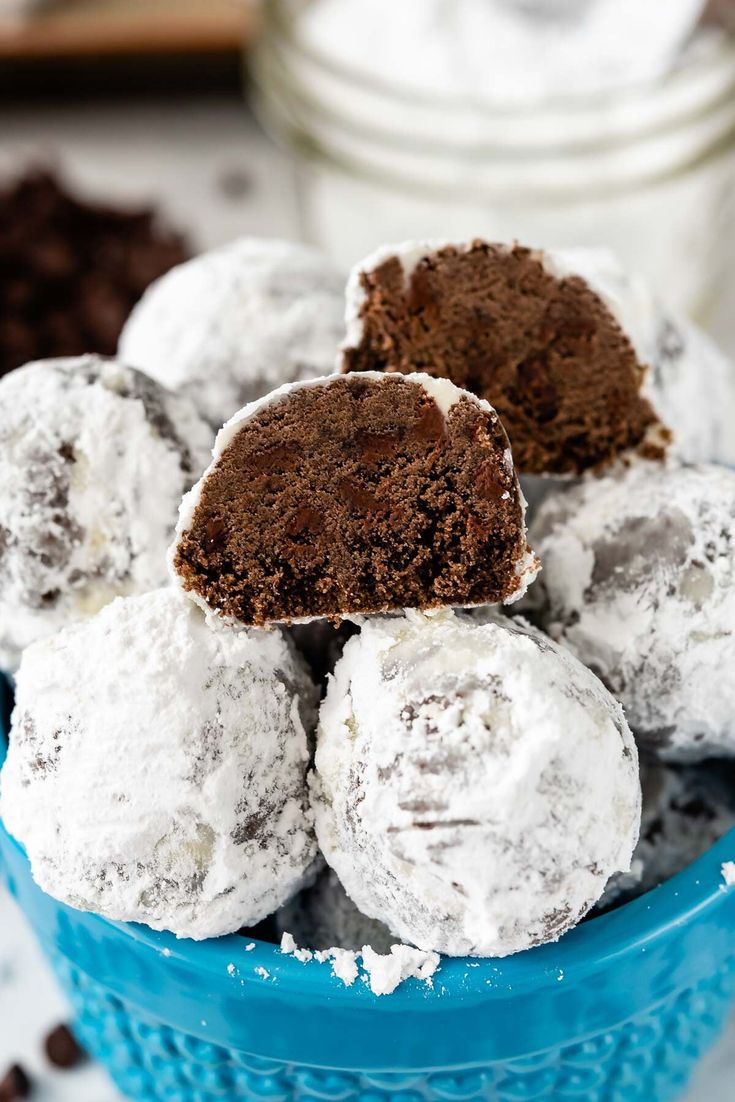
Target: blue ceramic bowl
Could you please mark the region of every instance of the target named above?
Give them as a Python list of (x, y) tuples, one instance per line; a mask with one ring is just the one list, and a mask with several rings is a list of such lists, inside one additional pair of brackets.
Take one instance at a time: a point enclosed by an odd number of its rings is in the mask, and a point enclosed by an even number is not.
[(666, 1102), (679, 1096), (701, 1054), (716, 1038), (735, 996), (735, 889), (725, 890), (721, 874), (722, 861), (735, 859), (735, 831), (678, 877), (638, 900), (575, 929), (559, 942), (499, 962), (443, 959), (432, 989), (412, 980), (388, 997), (374, 997), (362, 983), (346, 989), (324, 965), (300, 963), (271, 945), (235, 936), (198, 944), (77, 912), (44, 895), (33, 883), (25, 854), (0, 826), (0, 867), (75, 1009), (79, 1038), (107, 1069), (123, 1093), (142, 1102), (210, 1102), (239, 1099), (270, 1102), (312, 1098), (326, 1102), (449, 1102), (544, 1099), (583, 1102)]

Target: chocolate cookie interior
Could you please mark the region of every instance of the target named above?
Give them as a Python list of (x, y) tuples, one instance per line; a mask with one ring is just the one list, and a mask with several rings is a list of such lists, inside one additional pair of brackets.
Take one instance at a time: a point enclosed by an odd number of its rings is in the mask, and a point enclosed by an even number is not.
[(668, 436), (648, 402), (639, 394), (644, 372), (630, 341), (600, 297), (579, 277), (558, 278), (548, 273), (530, 249), (475, 243), (468, 250), (449, 246), (421, 259), (407, 280), (400, 259), (394, 256), (360, 277), (365, 300), (361, 312), (363, 334), (359, 346), (345, 350), (344, 370), (417, 371), (451, 379), (455, 384), (488, 400), (497, 409), (510, 438), (517, 469), (523, 473), (577, 473), (604, 466), (633, 448), (650, 458), (659, 458)]
[(245, 420), (204, 482), (189, 528), (179, 537), (174, 562), (185, 588), (199, 594), (210, 607), (252, 626), (310, 616), (337, 619), (345, 613), (499, 602), (510, 597), (523, 585), (518, 566), (527, 554), (522, 506), (507, 448), (507, 437), (497, 417), (466, 395), (453, 405), (446, 416), (422, 387), (393, 376), (381, 379), (336, 375), (328, 384), (298, 387)]

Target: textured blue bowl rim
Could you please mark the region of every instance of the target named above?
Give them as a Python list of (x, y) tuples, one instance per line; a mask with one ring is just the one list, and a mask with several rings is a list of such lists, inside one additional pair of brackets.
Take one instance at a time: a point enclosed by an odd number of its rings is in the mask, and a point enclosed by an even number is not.
[[(118, 934), (133, 941), (138, 949), (208, 974), (220, 985), (224, 975), (236, 976), (247, 968), (249, 979), (264, 968), (263, 983), (277, 983), (282, 993), (297, 993), (307, 985), (310, 995), (355, 1006), (359, 1001), (387, 1012), (431, 1007), (439, 1002), (445, 1010), (447, 997), (464, 1004), (506, 998), (511, 990), (516, 994), (555, 987), (562, 981), (578, 982), (589, 974), (614, 967), (633, 951), (640, 952), (718, 908), (735, 889), (726, 887), (722, 875), (722, 862), (735, 860), (735, 828), (706, 853), (678, 875), (643, 896), (608, 913), (582, 923), (556, 942), (501, 959), (442, 958), (432, 986), (409, 980), (388, 998), (375, 997), (362, 982), (348, 987), (331, 975), (331, 967), (315, 962), (301, 963), (274, 944), (253, 939), (254, 949), (247, 951), (248, 939), (238, 934), (200, 942), (183, 939), (136, 924), (119, 923), (94, 915), (71, 912), (103, 938)], [(8, 691), (0, 677), (0, 769), (6, 756)], [(24, 850), (5, 830), (0, 820), (6, 843), (25, 859)]]

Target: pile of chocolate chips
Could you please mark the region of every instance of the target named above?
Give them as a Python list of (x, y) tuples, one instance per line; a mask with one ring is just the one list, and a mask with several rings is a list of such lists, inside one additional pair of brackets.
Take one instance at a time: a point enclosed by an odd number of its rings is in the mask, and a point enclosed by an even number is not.
[(34, 170), (0, 189), (0, 376), (29, 361), (46, 357), (79, 355), (90, 351), (108, 355), (115, 353), (119, 333), (132, 308), (150, 283), (191, 255), (184, 237), (162, 227), (153, 208), (124, 209), (85, 200), (70, 193), (57, 176), (47, 170)]
[[(60, 1024), (51, 1030), (46, 1036), (44, 1043), (44, 1049), (47, 1060), (52, 1067), (66, 1071), (74, 1068), (85, 1061), (85, 1054), (68, 1025)], [(33, 1096), (33, 1084), (25, 1069), (20, 1064), (12, 1064), (0, 1078), (0, 1102), (19, 1102)]]

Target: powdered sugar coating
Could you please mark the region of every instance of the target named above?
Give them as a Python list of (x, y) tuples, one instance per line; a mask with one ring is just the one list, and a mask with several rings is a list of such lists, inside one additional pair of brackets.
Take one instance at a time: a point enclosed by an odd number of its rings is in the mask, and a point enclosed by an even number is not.
[(549, 99), (591, 95), (659, 78), (675, 63), (704, 9), (705, 0), (668, 0), (664, 6), (652, 0), (402, 0), (398, 7), (389, 0), (317, 0), (297, 7), (297, 28), (308, 46), (333, 63), (355, 71), (358, 76), (393, 87), (401, 94), (440, 97), (518, 108)]
[(292, 900), (275, 915), (276, 929), (281, 934), (290, 933), (298, 944), (313, 950), (336, 948), (358, 951), (367, 945), (379, 953), (388, 953), (396, 940), (383, 924), (363, 915), (348, 896), (333, 870), (326, 868), (313, 885)]
[(671, 878), (699, 858), (727, 832), (735, 827), (735, 793), (733, 772), (724, 775), (721, 762), (711, 766), (679, 768), (645, 763), (641, 771), (643, 796), (641, 835), (633, 857), (631, 872), (613, 877), (600, 903), (602, 908), (638, 896)]
[[(268, 406), (286, 401), (297, 390), (308, 387), (327, 387), (351, 376), (347, 375), (332, 375), (286, 384), (250, 403), (231, 417), (217, 434), (210, 464), (199, 480), (181, 500), (174, 541), (168, 551), (169, 571), (172, 582), (183, 589), (185, 580), (179, 575), (175, 565), (178, 542), (191, 526), (206, 482), (215, 472), (221, 458), (246, 422)], [(435, 403), (445, 419), (454, 405), (465, 398), (473, 402), (487, 413), (495, 414), (493, 407), (487, 402), (457, 387), (449, 379), (437, 379), (423, 373), (417, 372), (402, 376), (395, 373), (390, 377), (420, 387)], [(520, 600), (537, 575), (540, 567), (539, 561), (531, 549), (527, 547), (515, 564), (515, 572), (518, 578), (517, 588), (505, 603), (509, 604)], [(202, 596), (192, 589), (184, 589), (185, 594), (215, 620), (228, 622), (217, 609), (210, 608)], [(359, 379), (385, 383), (387, 377), (381, 372), (363, 371), (356, 374)], [(508, 446), (504, 456), (504, 465), (513, 474), (520, 494), (520, 486), (514, 471), (512, 454)], [(317, 618), (303, 617), (288, 622), (305, 623)], [(525, 500), (521, 496), (525, 537)], [(344, 608), (343, 615), (348, 616), (352, 610)]]
[[(690, 462), (712, 461), (735, 465), (735, 366), (704, 332), (682, 317), (672, 314), (637, 276), (627, 273), (608, 249), (578, 248), (533, 251), (533, 255), (551, 276), (561, 279), (580, 277), (601, 300), (630, 341), (645, 372), (642, 394), (648, 399), (658, 417), (673, 433), (672, 453)], [(373, 271), (392, 257), (401, 261), (407, 281), (418, 262), (449, 245), (461, 251), (472, 248), (472, 242), (453, 243), (439, 240), (384, 246), (360, 262), (351, 272), (347, 285), (345, 349), (358, 347), (364, 334), (361, 313), (367, 300), (360, 273)], [(661, 446), (660, 430), (655, 425), (649, 430), (650, 444)], [(512, 246), (497, 244), (492, 247), (509, 250)]]
[(646, 361), (652, 366), (648, 384), (650, 398), (658, 414), (674, 433), (672, 454), (688, 462), (713, 462), (735, 466), (735, 366), (707, 334), (685, 319), (657, 305), (650, 335), (652, 349)]
[(636, 747), (621, 710), (598, 681), (568, 653), (534, 630), (486, 611), (474, 617), (452, 612), (369, 619), (345, 648), (321, 708), (312, 788), (317, 834), (324, 855), (361, 911), (385, 923), (396, 936), (423, 949), (458, 955), (503, 956), (558, 938), (578, 921), (599, 898), (612, 872), (628, 870), (641, 818)]
[(604, 302), (632, 343), (639, 360), (647, 369), (643, 391), (660, 419), (673, 433), (671, 453), (688, 462), (716, 462), (735, 465), (735, 366), (707, 335), (684, 317), (673, 313), (656, 297), (641, 278), (626, 272), (612, 253), (605, 249), (576, 248), (542, 253), (547, 269), (562, 278), (576, 275), (583, 279)]
[(166, 386), (189, 395), (213, 427), (218, 428), (240, 408), (285, 382), (313, 378), (332, 370), (343, 333), (344, 278), (314, 249), (280, 240), (242, 238), (174, 268), (150, 287), (130, 316), (120, 338), (120, 355), (127, 361), (143, 369)]
[(640, 745), (668, 760), (696, 759), (718, 754), (735, 755), (735, 684), (729, 674), (735, 660), (735, 472), (715, 466), (646, 464), (548, 495), (534, 521), (531, 532), (545, 567), (527, 606), (550, 634), (565, 645), (598, 674), (622, 704)]
[(263, 919), (299, 889), (316, 855), (305, 780), (308, 758), (307, 733), (314, 721), (315, 691), (304, 667), (280, 632), (210, 630), (199, 610), (172, 588), (115, 601), (96, 616), (26, 650), (20, 668), (8, 759), (2, 774), (0, 805), (5, 825), (26, 848), (36, 882), (51, 895), (72, 906), (123, 921), (137, 921), (195, 939), (224, 935)]
[(88, 356), (75, 359), (35, 362), (4, 377), (0, 384), (0, 667), (15, 669), (23, 647), (71, 622), (93, 614), (117, 595), (140, 592), (162, 585), (166, 578), (165, 556), (181, 497), (206, 465), (213, 434), (186, 398), (174, 395), (143, 374), (113, 361)]

